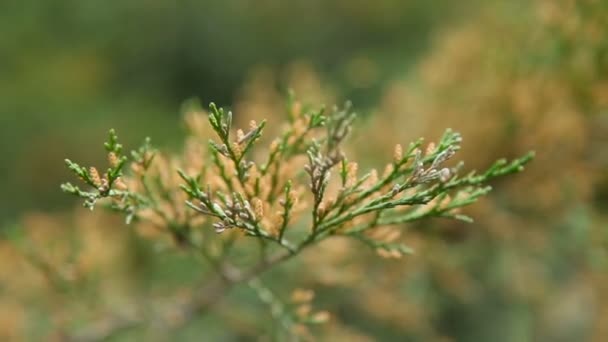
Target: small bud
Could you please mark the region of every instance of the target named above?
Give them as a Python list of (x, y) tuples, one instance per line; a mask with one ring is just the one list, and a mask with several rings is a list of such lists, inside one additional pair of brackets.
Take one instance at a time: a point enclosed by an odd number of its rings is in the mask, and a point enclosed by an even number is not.
[(388, 249), (380, 248), (376, 250), (376, 251), (379, 256), (386, 259), (397, 259), (402, 257), (402, 253), (400, 251), (393, 249)]
[(138, 163), (132, 163), (131, 166), (132, 171), (137, 175), (140, 175), (144, 173), (144, 170), (142, 166)]
[(255, 120), (251, 120), (249, 124), (249, 126), (250, 130), (254, 130), (258, 128), (258, 125), (256, 121)]
[(118, 190), (124, 191), (128, 190), (128, 188), (126, 184), (122, 179), (123, 178), (117, 178), (114, 182), (114, 187)]
[(402, 257), (402, 253), (400, 251), (396, 250), (391, 250), (389, 253), (392, 258), (398, 259)]
[(394, 149), (393, 160), (394, 158), (394, 163), (400, 163), (403, 158), (403, 150), (401, 145), (399, 144), (397, 144)]
[(368, 179), (368, 183), (373, 184), (377, 183), (378, 181), (378, 173), (376, 169), (372, 169), (370, 173), (370, 177)]
[(276, 140), (273, 140), (270, 146), (270, 153), (275, 153), (278, 149), (280, 144), (280, 140), (278, 139), (274, 139)]
[(240, 145), (236, 142), (233, 142), (232, 145), (232, 149), (234, 153), (236, 158), (240, 158), (242, 154), (242, 150)]
[(401, 190), (401, 186), (399, 184), (395, 184), (392, 188), (390, 192), (390, 196), (393, 197), (397, 195)]
[(105, 178), (101, 179), (100, 185), (98, 186), (98, 190), (101, 192), (105, 192), (109, 190), (109, 183), (108, 179), (104, 177)]
[(436, 146), (434, 142), (430, 142), (432, 143), (429, 143), (426, 149), (425, 153), (427, 156), (433, 154), (435, 152), (436, 148)]
[(391, 256), (390, 252), (384, 249), (378, 248), (380, 249), (376, 249), (376, 252), (380, 257), (388, 259), (389, 258), (391, 258)]
[(263, 205), (262, 201), (258, 198), (255, 198), (252, 200), (253, 210), (257, 220), (261, 220), (263, 218), (264, 214)]
[(317, 211), (319, 216), (322, 217), (325, 215), (326, 211), (326, 206), (325, 202), (320, 202), (322, 203), (319, 203), (318, 209)]
[(100, 187), (102, 186), (102, 183), (100, 175), (98, 171), (95, 167), (91, 167), (90, 166), (89, 171), (90, 178), (94, 185), (99, 188)]
[(354, 162), (350, 162), (352, 163), (348, 163), (347, 168), (346, 187), (351, 187), (355, 185), (357, 180), (358, 164)]
[(451, 177), (451, 172), (449, 168), (444, 168), (439, 171), (439, 177), (440, 181), (444, 183), (448, 181)]
[(452, 199), (450, 195), (448, 194), (447, 194), (440, 203), (439, 206), (441, 207), (445, 207), (451, 203)]
[(312, 310), (312, 306), (309, 304), (304, 304), (302, 305), (301, 305), (297, 308), (296, 313), (300, 318), (304, 318), (310, 315), (310, 314)]
[(117, 156), (114, 152), (110, 152), (109, 154), (108, 152), (108, 162), (111, 167), (117, 167), (119, 163), (119, 160)]
[(310, 302), (314, 297), (314, 291), (307, 289), (296, 289), (292, 292), (291, 301), (295, 303), (303, 303)]
[(388, 164), (387, 164), (384, 170), (383, 174), (383, 178), (385, 178), (389, 176), (393, 173), (394, 169), (394, 165), (390, 163)]
[(218, 222), (212, 225), (217, 233), (223, 233), (221, 232), (225, 231), (226, 227), (223, 223), (219, 222)]
[(293, 127), (293, 131), (294, 133), (292, 137), (293, 138), (301, 136), (304, 132), (306, 132), (308, 125), (307, 121), (305, 118), (301, 118), (294, 122)]
[(154, 153), (150, 151), (146, 151), (143, 156), (143, 159), (144, 163), (149, 163), (149, 162), (152, 158), (154, 155)]
[(334, 197), (329, 197), (325, 202), (325, 207), (327, 208), (331, 208), (335, 205), (336, 201), (336, 198)]
[(316, 313), (311, 317), (311, 318), (314, 323), (319, 323), (317, 324), (325, 323), (329, 320), (331, 316), (330, 315), (327, 311), (321, 311)]

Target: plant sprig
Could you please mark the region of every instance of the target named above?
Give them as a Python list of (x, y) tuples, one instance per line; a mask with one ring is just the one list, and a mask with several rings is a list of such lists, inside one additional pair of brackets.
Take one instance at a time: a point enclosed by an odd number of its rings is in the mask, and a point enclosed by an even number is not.
[[(147, 221), (169, 234), (182, 247), (188, 248), (211, 264), (221, 282), (227, 289), (234, 285), (248, 282), (268, 304), (285, 327), (298, 323), (315, 322), (320, 318), (309, 317), (296, 322), (282, 309), (277, 311), (279, 301), (265, 289), (258, 278), (267, 270), (334, 236), (342, 236), (360, 241), (385, 257), (397, 257), (414, 252), (405, 241), (397, 240), (400, 228), (407, 223), (429, 218), (443, 218), (472, 222), (472, 218), (461, 213), (460, 209), (472, 204), (491, 190), (488, 181), (521, 171), (534, 155), (530, 153), (509, 162), (501, 158), (482, 173), (471, 172), (461, 177), (462, 163), (448, 165), (460, 148), (461, 134), (448, 129), (436, 144), (430, 143), (423, 152), (423, 139), (410, 143), (405, 151), (399, 144), (395, 147), (393, 158), (380, 176), (375, 169), (358, 176), (358, 164), (347, 157), (344, 148), (356, 117), (349, 103), (331, 111), (306, 109), (291, 97), (288, 106), (288, 125), (266, 150), (258, 145), (267, 122), (251, 122), (247, 130), (235, 129), (233, 113), (210, 103), (208, 114), (198, 109), (194, 115), (203, 115), (219, 139), (203, 142), (211, 153), (200, 155), (205, 149), (185, 152), (185, 158), (172, 160), (153, 149), (148, 138), (141, 147), (131, 153), (131, 173), (123, 170), (128, 158), (121, 153), (123, 149), (113, 129), (105, 146), (110, 166), (102, 177), (94, 167), (88, 169), (66, 159), (69, 169), (91, 189), (83, 190), (69, 183), (61, 185), (64, 191), (85, 199), (85, 206), (92, 209), (98, 200), (110, 197), (110, 207), (125, 214), (128, 221)], [(241, 240), (233, 233), (227, 238), (221, 238), (228, 231), (237, 232), (258, 241), (261, 253), (250, 268), (235, 267), (230, 251), (250, 248), (250, 239)], [(217, 239), (205, 233), (203, 242), (196, 238), (197, 232), (215, 230)], [(206, 300), (196, 304), (205, 306)]]
[(93, 189), (89, 191), (84, 191), (68, 182), (61, 185), (63, 191), (85, 199), (84, 206), (92, 210), (99, 199), (113, 195), (112, 191), (116, 182), (119, 180), (122, 175), (124, 166), (127, 161), (127, 157), (122, 155), (122, 145), (118, 143), (118, 137), (113, 129), (109, 131), (108, 142), (103, 144), (107, 152), (109, 167), (102, 177), (96, 167), (85, 168), (68, 159), (64, 160), (69, 169), (87, 185)]

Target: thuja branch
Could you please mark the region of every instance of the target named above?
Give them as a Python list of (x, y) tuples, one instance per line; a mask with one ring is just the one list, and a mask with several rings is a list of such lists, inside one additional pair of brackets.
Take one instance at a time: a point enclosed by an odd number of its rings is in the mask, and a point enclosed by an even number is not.
[[(349, 104), (329, 110), (307, 109), (292, 98), (288, 103), (286, 128), (267, 147), (260, 143), (266, 123), (251, 121), (247, 129), (239, 129), (231, 112), (210, 104), (208, 113), (198, 108), (187, 114), (191, 130), (200, 134), (188, 137), (183, 156), (168, 155), (155, 151), (148, 140), (128, 157), (122, 153), (123, 148), (113, 130), (105, 146), (109, 167), (103, 175), (94, 167), (85, 168), (67, 159), (68, 168), (88, 187), (83, 189), (69, 183), (62, 185), (64, 191), (84, 199), (85, 206), (93, 209), (100, 200), (125, 216), (128, 223), (151, 223), (174, 240), (177, 247), (203, 257), (212, 267), (216, 280), (197, 289), (189, 302), (180, 304), (177, 310), (184, 313), (185, 321), (223, 296), (234, 286), (257, 278), (267, 270), (334, 236), (351, 238), (375, 250), (382, 256), (397, 257), (412, 252), (406, 242), (399, 239), (403, 224), (429, 218), (443, 218), (472, 222), (471, 218), (460, 212), (461, 208), (472, 204), (491, 190), (488, 184), (495, 178), (518, 172), (533, 158), (532, 152), (512, 161), (499, 160), (484, 171), (461, 174), (462, 162), (452, 163), (462, 141), (460, 134), (449, 129), (437, 142), (423, 146), (422, 138), (410, 144), (406, 150), (398, 143), (382, 174), (375, 169), (360, 175), (356, 156), (347, 157), (344, 151), (356, 117)], [(230, 250), (240, 249), (248, 253), (251, 248), (260, 248), (260, 259), (253, 258), (245, 270), (234, 268)], [(90, 334), (101, 336), (145, 321), (142, 317), (128, 321), (115, 320), (104, 331)], [(214, 139), (210, 139), (198, 125), (205, 121)], [(203, 234), (204, 240), (200, 244), (200, 234), (212, 230), (216, 235)]]

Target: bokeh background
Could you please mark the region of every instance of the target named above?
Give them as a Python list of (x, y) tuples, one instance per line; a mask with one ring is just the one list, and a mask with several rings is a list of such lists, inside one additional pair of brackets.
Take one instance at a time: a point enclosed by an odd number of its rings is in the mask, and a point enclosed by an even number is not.
[[(534, 149), (538, 156), (525, 173), (495, 182), (493, 195), (467, 210), (477, 220), (473, 225), (431, 220), (404, 227), (417, 255), (390, 262), (342, 241), (332, 242), (267, 276), (272, 288), (288, 297), (291, 290), (301, 286), (317, 291), (316, 305), (332, 313), (332, 322), (312, 333), (318, 340), (396, 341), (608, 341), (608, 39), (608, 2), (600, 0), (502, 0), (250, 1), (124, 1), (120, 2), (8, 0), (0, 3), (0, 208), (0, 340), (43, 340), (65, 321), (91, 320), (98, 313), (157, 295), (175, 292), (202, 277), (197, 262), (179, 252), (161, 251), (111, 215), (82, 213), (74, 199), (60, 193), (58, 184), (71, 178), (62, 161), (66, 157), (94, 166), (104, 159), (99, 146), (109, 128), (116, 128), (128, 148), (150, 136), (162, 150), (178, 151), (182, 143), (181, 104), (190, 97), (234, 108), (237, 116), (278, 119), (286, 90), (291, 87), (304, 101), (332, 104), (351, 99), (362, 118), (353, 139), (362, 165), (375, 165), (389, 158), (395, 142), (404, 144), (420, 136), (435, 138), (448, 126), (464, 133), (462, 156), (469, 168), (483, 168), (499, 157), (514, 157)], [(271, 340), (273, 324), (267, 309), (245, 290), (235, 292), (212, 313), (171, 334), (177, 340)], [(141, 328), (119, 336), (117, 340), (143, 339), (150, 333)]]

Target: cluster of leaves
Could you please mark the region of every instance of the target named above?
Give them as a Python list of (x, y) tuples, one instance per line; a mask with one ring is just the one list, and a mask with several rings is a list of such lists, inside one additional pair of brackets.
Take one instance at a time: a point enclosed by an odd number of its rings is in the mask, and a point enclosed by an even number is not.
[[(343, 148), (356, 116), (348, 103), (344, 107), (331, 110), (307, 108), (291, 98), (288, 104), (288, 121), (283, 131), (266, 149), (260, 145), (266, 123), (252, 121), (246, 131), (234, 128), (233, 114), (211, 103), (208, 114), (196, 108), (194, 115), (198, 118), (207, 116), (209, 124), (218, 139), (208, 141), (208, 152), (198, 151), (206, 157), (198, 168), (193, 168), (188, 157), (171, 164), (150, 147), (149, 140), (138, 150), (132, 153), (130, 173), (123, 170), (128, 160), (112, 130), (106, 148), (111, 166), (101, 179), (94, 167), (87, 169), (68, 160), (68, 167), (92, 189), (86, 192), (69, 183), (62, 185), (64, 191), (85, 199), (85, 206), (92, 209), (100, 199), (108, 198), (110, 207), (125, 214), (128, 221), (150, 222), (174, 238), (178, 245), (200, 253), (213, 267), (226, 290), (236, 284), (247, 283), (254, 288), (264, 302), (275, 301), (261, 283), (259, 276), (267, 270), (328, 238), (340, 236), (360, 241), (386, 257), (398, 257), (412, 250), (399, 239), (399, 231), (404, 223), (431, 217), (441, 217), (467, 221), (472, 220), (459, 212), (459, 208), (472, 204), (491, 189), (486, 183), (494, 178), (521, 171), (526, 163), (533, 158), (532, 152), (510, 162), (499, 160), (484, 172), (460, 175), (461, 163), (451, 167), (447, 165), (460, 148), (461, 135), (448, 129), (438, 142), (428, 144), (423, 152), (423, 139), (411, 143), (405, 151), (400, 145), (395, 146), (394, 156), (381, 176), (375, 169), (359, 176), (357, 163), (348, 160)], [(248, 268), (237, 267), (232, 259), (235, 245), (249, 245), (248, 240), (238, 240), (240, 236), (251, 237), (258, 241), (260, 257)], [(167, 172), (178, 174), (182, 184), (164, 180)], [(220, 235), (215, 238), (206, 233), (213, 229)], [(194, 137), (198, 144), (206, 144), (200, 137)], [(202, 299), (199, 304), (203, 306), (208, 302)], [(315, 322), (320, 320), (311, 319), (304, 322)]]
[(85, 183), (93, 189), (89, 191), (83, 191), (77, 186), (68, 183), (62, 184), (62, 190), (86, 199), (84, 205), (92, 210), (99, 199), (110, 196), (115, 194), (121, 186), (119, 179), (122, 174), (123, 167), (127, 161), (127, 157), (122, 155), (123, 146), (118, 143), (118, 138), (114, 130), (110, 130), (109, 135), (109, 141), (104, 144), (105, 148), (108, 153), (108, 161), (110, 166), (105, 173), (102, 178), (97, 168), (93, 167), (87, 168), (83, 167), (78, 164), (68, 159), (64, 160), (69, 169)]

